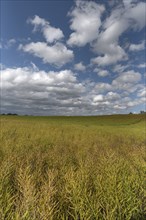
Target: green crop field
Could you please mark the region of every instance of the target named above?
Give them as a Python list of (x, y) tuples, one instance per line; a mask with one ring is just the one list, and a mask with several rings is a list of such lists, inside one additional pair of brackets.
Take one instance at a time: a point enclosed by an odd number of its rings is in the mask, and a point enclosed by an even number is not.
[(145, 196), (144, 185), (146, 153), (145, 155), (146, 135), (146, 115), (141, 114), (137, 115), (124, 115), (102, 116), (80, 117), (47, 117), (25, 116), (0, 116), (1, 135), (0, 148), (0, 220), (97, 220), (143, 220), (146, 218), (145, 211), (145, 204), (144, 200)]

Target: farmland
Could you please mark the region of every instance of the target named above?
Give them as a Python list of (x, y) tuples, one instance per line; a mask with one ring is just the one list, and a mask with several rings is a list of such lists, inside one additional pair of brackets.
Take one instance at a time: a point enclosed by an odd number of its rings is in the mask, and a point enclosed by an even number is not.
[(145, 219), (144, 188), (144, 178), (146, 154), (145, 155), (146, 135), (146, 115), (141, 114), (137, 115), (123, 115), (101, 116), (79, 117), (48, 117), (26, 116), (0, 116), (1, 135), (0, 148), (0, 220), (14, 220), (97, 220), (140, 220)]

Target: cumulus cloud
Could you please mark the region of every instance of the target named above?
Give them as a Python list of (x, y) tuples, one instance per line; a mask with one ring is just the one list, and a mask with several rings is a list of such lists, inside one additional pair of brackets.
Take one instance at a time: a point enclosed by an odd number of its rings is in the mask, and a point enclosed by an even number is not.
[(98, 76), (104, 77), (109, 75), (109, 72), (106, 70), (102, 70), (98, 72)]
[(99, 36), (96, 43), (93, 44), (93, 51), (96, 53), (102, 54), (102, 56), (99, 56), (95, 58), (91, 59), (91, 62), (100, 66), (103, 66), (112, 64), (116, 63), (121, 60), (126, 59), (127, 59), (127, 56), (125, 52), (121, 46), (119, 45), (118, 44), (118, 39), (121, 34), (127, 27), (125, 20), (122, 23), (120, 19), (118, 21), (112, 14), (110, 19), (106, 21), (105, 26), (105, 31), (102, 31)]
[(139, 44), (131, 44), (129, 48), (130, 51), (140, 51), (145, 49), (145, 41), (143, 41)]
[(12, 111), (20, 108), (22, 111), (22, 105), (25, 111), (31, 112), (31, 109), (35, 111), (38, 107), (38, 113), (40, 109), (42, 113), (47, 110), (49, 115), (51, 110), (52, 114), (54, 109), (55, 113), (58, 108), (58, 115), (61, 108), (67, 108), (76, 106), (78, 103), (78, 98), (84, 91), (84, 86), (78, 82), (76, 76), (69, 70), (65, 70), (57, 72), (52, 71), (48, 72), (43, 71), (39, 70), (36, 70), (36, 68), (31, 68), (26, 67), (22, 68), (6, 68), (1, 71), (1, 78), (2, 82), (1, 86), (2, 92), (2, 106), (6, 108), (11, 106)]
[(73, 60), (74, 56), (73, 51), (68, 49), (67, 48), (64, 44), (59, 41), (64, 37), (63, 33), (59, 28), (55, 28), (51, 26), (49, 22), (44, 19), (39, 17), (40, 16), (35, 15), (34, 18), (30, 19), (28, 19), (28, 23), (30, 23), (35, 26), (34, 27), (33, 31), (35, 32), (37, 31), (41, 31), (47, 42), (32, 42), (25, 45), (20, 44), (18, 48), (18, 49), (31, 54), (42, 59), (44, 63), (48, 63), (54, 65), (58, 67), (60, 67)]
[(111, 101), (120, 100), (121, 96), (121, 95), (116, 92), (113, 92), (111, 91), (107, 93), (105, 97), (108, 101)]
[(99, 55), (98, 57), (94, 58), (91, 59), (91, 62), (100, 66), (103, 66), (117, 63), (119, 61), (128, 59), (127, 55), (121, 45), (119, 45), (119, 39), (122, 34), (129, 28), (133, 28), (133, 31), (140, 30), (145, 26), (145, 11), (146, 3), (142, 2), (135, 4), (129, 2), (129, 4), (124, 7), (121, 6), (114, 9), (111, 13), (111, 14), (106, 20), (103, 25), (102, 31), (100, 32), (96, 42), (93, 42), (92, 45), (93, 51)]
[(99, 82), (101, 83), (97, 83), (94, 88), (94, 93), (104, 93), (108, 91), (112, 90), (112, 88), (111, 84), (107, 83), (105, 83)]
[(78, 63), (74, 65), (74, 69), (78, 71), (85, 71), (86, 70), (86, 66), (81, 62)]
[(52, 64), (56, 66), (60, 67), (71, 61), (74, 57), (73, 51), (68, 49), (67, 48), (64, 44), (58, 42), (50, 46), (46, 44), (48, 43), (42, 42), (32, 42), (30, 43), (25, 45), (21, 45), (20, 44), (19, 49), (34, 55), (34, 56), (38, 57), (42, 59), (44, 63), (47, 63)]
[(146, 63), (142, 63), (137, 66), (139, 68), (146, 68)]
[(116, 65), (113, 67), (113, 71), (116, 72), (121, 73), (122, 72), (129, 67), (128, 63), (127, 65), (116, 64), (118, 65)]
[(116, 45), (111, 45), (111, 47), (113, 46), (113, 54), (108, 53), (103, 56), (95, 57), (97, 58), (92, 58), (91, 61), (93, 64), (96, 64), (100, 66), (105, 66), (116, 63), (121, 60), (125, 60), (127, 59), (127, 55), (126, 54), (121, 47)]
[(119, 90), (121, 90), (126, 91), (131, 93), (136, 91), (137, 89), (141, 87), (141, 83), (140, 85), (139, 83), (141, 79), (141, 74), (138, 72), (136, 72), (132, 70), (128, 71), (127, 71), (120, 74), (117, 78), (112, 81), (112, 85), (114, 89)]
[(107, 70), (103, 70), (99, 68), (95, 68), (93, 72), (96, 72), (99, 77), (105, 77), (109, 75), (109, 72)]
[(104, 98), (102, 94), (101, 94), (94, 96), (93, 100), (94, 102), (98, 102), (103, 101)]
[(40, 27), (40, 29), (43, 34), (43, 35), (48, 43), (53, 43), (54, 41), (61, 40), (64, 36), (64, 35), (61, 29), (57, 28), (51, 26), (49, 22), (44, 19), (39, 17), (40, 16), (35, 15), (32, 19), (28, 19), (28, 23), (32, 23), (30, 24), (34, 25), (34, 29), (32, 30), (37, 31)]
[(141, 30), (146, 24), (145, 17), (145, 13), (146, 3), (144, 2), (138, 2), (138, 3), (134, 5), (135, 4), (131, 4), (131, 5), (125, 13), (125, 17), (129, 20), (130, 23), (131, 21), (132, 19), (133, 24), (132, 22), (132, 27), (136, 30)]
[(132, 70), (126, 72), (124, 72), (121, 74), (116, 78), (116, 82), (121, 82), (126, 83), (127, 82), (132, 83), (136, 83), (140, 81), (141, 79), (141, 74)]
[(144, 86), (143, 88), (138, 91), (137, 96), (140, 97), (145, 97), (146, 99), (146, 87)]
[[(140, 78), (139, 73), (135, 72), (127, 72), (122, 74), (115, 79), (110, 83), (97, 83), (90, 81), (84, 81), (80, 82), (75, 74), (71, 70), (51, 71), (48, 72), (38, 69), (32, 62), (31, 67), (8, 68), (4, 67), (1, 71), (1, 89), (2, 93), (1, 98), (1, 110), (4, 112), (15, 112), (23, 114), (32, 114), (55, 115), (89, 115), (100, 114), (100, 113), (104, 114), (113, 113), (116, 109), (118, 113), (123, 109), (128, 109), (129, 107), (137, 105), (144, 102), (144, 88), (142, 84), (141, 84), (132, 92), (136, 92), (138, 98), (132, 98), (128, 96), (129, 90), (135, 87), (137, 82), (139, 82)], [(128, 83), (131, 87), (123, 88), (123, 86)], [(118, 86), (121, 86), (120, 91)], [(125, 93), (127, 88), (128, 93)]]
[[(144, 96), (145, 92), (144, 91), (143, 85), (144, 84), (140, 83), (141, 79), (141, 74), (132, 70), (124, 72), (123, 72), (113, 79), (111, 83), (102, 83), (104, 82), (96, 83), (95, 85), (91, 92), (93, 98), (94, 104), (94, 106), (97, 101), (99, 106), (99, 102), (105, 105), (107, 109), (111, 109), (112, 112), (114, 109), (118, 111), (127, 109), (130, 107), (138, 105), (142, 103), (144, 103)], [(135, 97), (137, 93), (140, 98), (138, 99), (139, 98), (131, 98), (130, 94), (134, 94)], [(97, 100), (95, 103), (96, 98), (97, 96)], [(98, 95), (102, 95), (103, 96), (98, 96)], [(99, 97), (100, 101), (98, 99)]]
[(101, 25), (101, 18), (100, 18), (102, 14), (105, 9), (104, 6), (100, 5), (95, 2), (91, 1), (76, 1), (76, 5), (68, 15), (71, 17), (71, 22), (70, 29), (74, 31), (70, 36), (67, 42), (69, 46), (83, 46), (91, 42), (97, 38), (98, 36), (99, 28)]

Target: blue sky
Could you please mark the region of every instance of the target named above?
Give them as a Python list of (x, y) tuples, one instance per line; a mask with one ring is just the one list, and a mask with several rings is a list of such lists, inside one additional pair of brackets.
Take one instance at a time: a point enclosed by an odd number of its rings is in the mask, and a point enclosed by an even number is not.
[(109, 114), (128, 113), (131, 111), (137, 113), (141, 110), (145, 110), (145, 103), (146, 93), (145, 82), (146, 72), (145, 35), (146, 5), (145, 1), (130, 0), (92, 1), (73, 1), (69, 0), (47, 1), (7, 1), (1, 1), (1, 41), (0, 45), (1, 55), (1, 113), (7, 113), (9, 112), (21, 114), (46, 115), (92, 115)]

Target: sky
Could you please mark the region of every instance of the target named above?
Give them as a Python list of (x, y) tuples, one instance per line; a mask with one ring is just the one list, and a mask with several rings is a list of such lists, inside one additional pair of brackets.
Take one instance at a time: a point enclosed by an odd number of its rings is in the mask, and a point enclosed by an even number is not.
[(146, 72), (145, 36), (146, 30), (146, 2), (142, 0), (88, 0), (84, 1), (62, 0), (39, 0), (35, 1), (23, 0), (15, 1), (1, 0), (1, 35), (0, 48), (1, 58), (0, 62), (1, 72), (0, 76), (1, 80), (1, 113), (16, 113), (22, 115), (94, 115), (115, 114), (138, 113), (146, 108), (145, 104), (146, 98), (146, 82), (145, 84)]

